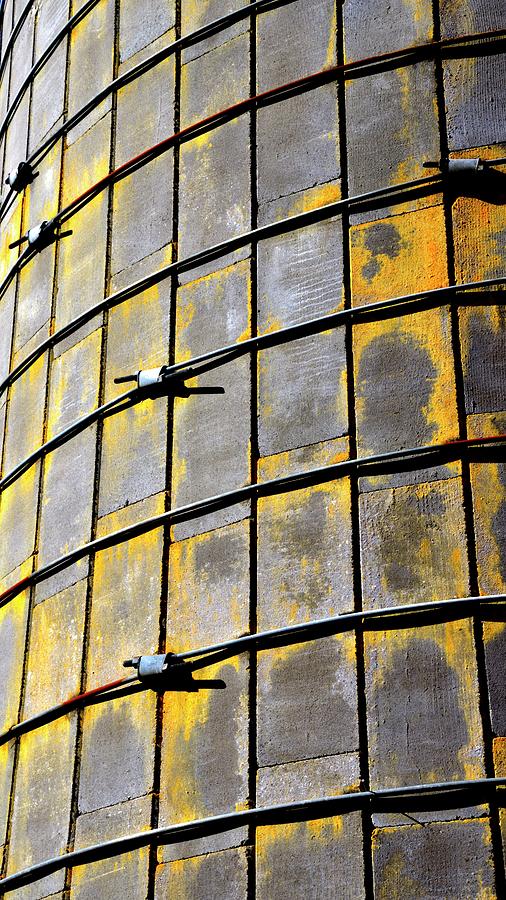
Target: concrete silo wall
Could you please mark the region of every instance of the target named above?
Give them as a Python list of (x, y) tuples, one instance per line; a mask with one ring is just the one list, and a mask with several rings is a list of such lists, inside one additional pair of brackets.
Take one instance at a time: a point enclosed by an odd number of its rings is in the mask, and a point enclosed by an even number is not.
[[(114, 378), (177, 361), (334, 312), (417, 292), (498, 277), (504, 273), (505, 164), (325, 212), (309, 213), (341, 199), (438, 174), (422, 164), (442, 158), (505, 158), (505, 68), (500, 39), (445, 40), (506, 27), (501, 0), (296, 0), (271, 3), (158, 60), (105, 96), (69, 128), (64, 123), (114, 80), (180, 38), (244, 5), (244, 0), (41, 0), (4, 3), (0, 100), (2, 180), (47, 143), (35, 166), (36, 179), (1, 208), (0, 379), (16, 372), (0, 395), (0, 593), (0, 789), (0, 843), (5, 877), (48, 858), (124, 835), (225, 813), (361, 791), (506, 776), (503, 608), (396, 622), (231, 657), (194, 677), (223, 680), (226, 689), (126, 693), (81, 706), (16, 736), (8, 729), (52, 706), (124, 675), (123, 660), (141, 654), (184, 651), (248, 633), (349, 612), (506, 592), (506, 468), (499, 448), (457, 445), (450, 451), (362, 473), (354, 464), (277, 489), (253, 490), (205, 510), (131, 533), (39, 579), (31, 574), (92, 540), (217, 494), (359, 457), (506, 433), (505, 339), (501, 289), (484, 287), (337, 321), (332, 328), (233, 358), (188, 386), (222, 386), (226, 393), (148, 399), (95, 420), (16, 474), (16, 466), (72, 423), (125, 391)], [(21, 897), (283, 900), (287, 898), (494, 898), (504, 892), (500, 794), (482, 792), (453, 798), (405, 798), (390, 810), (364, 802), (348, 809), (278, 815), (192, 840), (148, 846), (48, 875), (8, 894)], [(8, 245), (146, 148), (237, 102), (313, 73), (413, 45), (420, 50), (320, 79), (247, 107), (187, 135), (85, 198), (61, 229), (72, 231), (15, 266), (19, 251)], [(201, 251), (252, 230), (306, 212), (303, 221), (204, 256)], [(84, 8), (26, 87), (22, 83), (61, 28)], [(142, 278), (196, 254), (196, 259), (142, 285)], [(64, 327), (118, 291), (119, 302), (104, 304), (75, 327)]]

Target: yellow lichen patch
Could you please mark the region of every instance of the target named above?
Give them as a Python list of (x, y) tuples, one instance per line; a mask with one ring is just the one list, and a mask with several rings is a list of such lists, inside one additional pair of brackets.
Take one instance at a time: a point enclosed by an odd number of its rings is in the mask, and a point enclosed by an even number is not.
[[(504, 575), (504, 544), (501, 521), (502, 511), (506, 502), (506, 485), (501, 466), (492, 462), (473, 462), (470, 466), (477, 549), (477, 561), (480, 592), (484, 594), (506, 592), (506, 579)], [(491, 414), (468, 416), (468, 433), (470, 437), (491, 436), (504, 433), (506, 420), (504, 414)]]
[[(65, 206), (108, 173), (110, 161), (110, 116), (106, 116), (73, 144), (67, 148), (64, 157), (64, 172), (62, 205)], [(71, 226), (74, 227), (74, 219)]]
[[(76, 316), (83, 308), (88, 309), (103, 298), (105, 265), (104, 261), (107, 209), (107, 195), (103, 192), (72, 216), (72, 235), (64, 239), (60, 245), (59, 291), (56, 314), (56, 329), (61, 327)], [(82, 285), (86, 285), (85, 292)]]
[[(213, 349), (205, 335), (200, 332), (197, 327), (199, 323), (198, 316), (204, 317), (209, 311), (204, 308), (202, 304), (203, 291), (209, 290), (212, 294), (212, 304), (214, 315), (222, 320), (224, 326), (222, 344), (247, 340), (251, 335), (250, 325), (251, 321), (251, 281), (249, 277), (249, 260), (243, 260), (228, 266), (216, 272), (202, 276), (179, 288), (176, 329), (176, 359), (184, 361), (206, 349)], [(245, 289), (244, 304), (239, 304), (231, 294), (231, 281), (239, 278)], [(244, 328), (240, 327), (244, 319)], [(199, 342), (195, 346), (195, 338)], [(233, 301), (234, 307), (230, 308)]]
[(48, 412), (48, 440), (58, 433), (64, 426), (90, 412), (96, 407), (98, 400), (101, 343), (102, 333), (98, 330), (54, 360), (52, 369), (50, 402)]
[(27, 560), (34, 551), (37, 498), (40, 466), (35, 465), (1, 493), (0, 502), (0, 533), (2, 537), (0, 544), (0, 573), (5, 575), (15, 569)]
[[(246, 633), (248, 629), (249, 588), (248, 579), (244, 575), (244, 563), (249, 559), (248, 524), (242, 521), (211, 532), (204, 533), (173, 544), (170, 551), (169, 580), (169, 606), (167, 640), (167, 650), (178, 652), (223, 638)], [(227, 556), (226, 561), (220, 563), (223, 551)], [(240, 558), (227, 558), (236, 553)]]
[(506, 737), (498, 737), (493, 739), (493, 753), (495, 777), (506, 777)]
[[(181, 822), (244, 807), (246, 796), (246, 781), (247, 753), (246, 742), (248, 709), (246, 693), (242, 689), (237, 697), (231, 683), (237, 679), (240, 685), (245, 664), (240, 657), (223, 662), (195, 674), (195, 680), (224, 679), (226, 686), (225, 691), (205, 687), (193, 693), (175, 691), (167, 695), (164, 707), (165, 728), (162, 755), (161, 802), (164, 820), (168, 822)], [(230, 690), (234, 691), (233, 698), (229, 694)]]
[(35, 606), (31, 620), (29, 655), (24, 716), (28, 717), (42, 711), (79, 693), (81, 676), (81, 660), (86, 594), (86, 582), (82, 581)]
[(448, 281), (444, 216), (442, 206), (422, 209), (370, 223), (351, 226), (351, 281), (354, 306), (388, 298), (440, 287), (446, 285)]
[[(21, 740), (16, 778), (16, 795), (14, 804), (9, 859), (9, 874), (50, 856), (59, 856), (66, 849), (70, 810), (75, 743), (75, 715), (59, 719), (23, 736)], [(40, 822), (51, 821), (52, 825), (50, 833), (41, 833)]]
[[(482, 744), (482, 730), (479, 707), (477, 702), (478, 688), (473, 634), (469, 619), (440, 625), (378, 632), (369, 632), (364, 635), (365, 654), (371, 668), (370, 685), (377, 698), (383, 692), (395, 690), (392, 680), (407, 677), (406, 685), (397, 684), (398, 700), (410, 709), (410, 717), (429, 716), (436, 721), (441, 720), (441, 729), (445, 724), (460, 721), (461, 741), (456, 750), (453, 777), (479, 778), (484, 776), (483, 757), (475, 751)], [(425, 709), (418, 709), (420, 700), (410, 695), (408, 685), (413, 677), (411, 660), (424, 651), (426, 656), (429, 651), (437, 661), (437, 672), (426, 676), (427, 682), (423, 693), (424, 680), (420, 681), (415, 693), (423, 694)], [(441, 772), (439, 756), (446, 745), (444, 731), (439, 737), (441, 742), (440, 753), (434, 747), (434, 753), (423, 762), (424, 769), (420, 776), (421, 781), (434, 781), (449, 777), (448, 771)], [(401, 675), (396, 668), (403, 657), (406, 674)], [(395, 750), (392, 750), (392, 774), (397, 766)], [(416, 740), (416, 717), (411, 725), (414, 735), (410, 741)], [(409, 755), (411, 745), (409, 741), (406, 747)], [(411, 723), (406, 719), (408, 730)], [(424, 679), (421, 671), (418, 678)], [(396, 772), (392, 782), (398, 777)]]
[[(502, 203), (498, 202), (500, 186), (492, 182), (487, 190), (493, 193), (477, 196), (457, 196), (453, 208), (453, 214), (455, 249), (455, 274), (457, 282), (464, 282), (484, 279), (502, 274), (504, 265), (503, 235), (504, 231), (504, 216)], [(474, 158), (479, 157), (490, 160), (504, 156), (504, 144), (467, 150), (451, 154), (455, 158)]]
[(36, 179), (27, 187), (23, 215), (24, 229), (32, 226), (43, 220), (51, 220), (55, 215), (58, 208), (58, 178), (60, 166), (61, 147), (57, 143), (48, 153), (41, 165), (37, 167), (38, 174)]
[(167, 363), (169, 354), (168, 338), (169, 322), (169, 298), (170, 286), (168, 282), (162, 282), (153, 286), (116, 307), (110, 313), (108, 330), (106, 396), (107, 400), (124, 392), (124, 385), (114, 385), (114, 378), (128, 374), (141, 369), (154, 368)]
[(7, 819), (9, 806), (13, 759), (13, 742), (0, 745), (0, 846), (4, 843), (7, 826)]
[(300, 471), (304, 471), (322, 466), (330, 465), (344, 461), (349, 458), (349, 442), (347, 437), (322, 442), (307, 448), (298, 448), (261, 458), (258, 463), (258, 481), (265, 481)]
[(21, 683), (25, 643), (25, 634), (29, 592), (25, 591), (6, 605), (0, 608), (0, 678), (3, 686), (0, 696), (0, 733), (4, 732), (17, 721), (20, 698)]
[(47, 360), (43, 355), (14, 383), (10, 391), (10, 404), (7, 419), (7, 424), (5, 444), (4, 468), (3, 475), (7, 474), (13, 467), (26, 458), (41, 444), (43, 420), (44, 416), (44, 397)]
[[(275, 622), (287, 615), (290, 622), (313, 617), (318, 608), (325, 608), (329, 616), (337, 614), (340, 598), (334, 595), (334, 580), (326, 574), (327, 558), (323, 544), (326, 534), (341, 535), (349, 530), (350, 506), (350, 488), (348, 478), (329, 483), (300, 489), (295, 497), (290, 493), (259, 499), (258, 515), (263, 533), (261, 540), (269, 554), (273, 554), (269, 567), (269, 580), (275, 588), (269, 615)], [(314, 524), (318, 514), (318, 530), (322, 543), (318, 548), (314, 543), (316, 536)], [(291, 514), (295, 511), (299, 512), (295, 520)], [(277, 553), (276, 548), (285, 548), (284, 552)], [(291, 559), (291, 564), (287, 566), (287, 559)]]
[[(406, 856), (400, 850), (391, 855), (381, 873), (381, 879), (375, 896), (380, 900), (391, 900), (395, 897), (423, 898), (424, 894), (424, 886), (417, 881), (406, 871), (407, 861)], [(379, 847), (380, 842), (379, 838), (390, 830), (385, 828), (381, 832), (373, 831), (373, 851)]]
[[(121, 659), (132, 657), (136, 652), (151, 653), (156, 652), (158, 643), (159, 611), (159, 601), (161, 586), (162, 529), (156, 528), (138, 537), (118, 544), (97, 554), (95, 564), (94, 589), (90, 628), (90, 651), (89, 680), (93, 685), (121, 676)], [(99, 521), (98, 534), (107, 533), (162, 512), (164, 508), (164, 495), (158, 495), (147, 500), (113, 513)]]
[(22, 205), (21, 200), (18, 200), (15, 205), (10, 215), (2, 224), (0, 243), (0, 280), (3, 279), (14, 263), (19, 253), (19, 249), (10, 249), (9, 245), (20, 237)]
[(385, 353), (395, 347), (405, 348), (406, 365), (412, 360), (413, 372), (406, 370), (406, 376), (411, 376), (415, 385), (417, 376), (420, 381), (420, 399), (423, 405), (419, 409), (416, 396), (411, 393), (404, 399), (409, 408), (405, 414), (413, 416), (415, 410), (425, 421), (431, 434), (431, 444), (457, 438), (459, 434), (454, 373), (448, 312), (444, 310), (432, 310), (398, 318), (389, 319), (355, 326), (353, 336), (354, 360), (358, 383), (358, 394), (356, 403), (360, 450), (365, 454), (376, 452), (379, 448), (365, 442), (360, 436), (370, 404), (367, 377), (369, 369), (375, 382), (369, 387), (377, 396), (379, 375), (383, 377), (386, 400), (390, 390), (402, 391), (403, 385), (396, 386), (394, 380), (399, 377), (399, 371), (389, 369), (387, 356), (379, 374), (372, 366), (376, 357), (375, 348), (384, 348)]

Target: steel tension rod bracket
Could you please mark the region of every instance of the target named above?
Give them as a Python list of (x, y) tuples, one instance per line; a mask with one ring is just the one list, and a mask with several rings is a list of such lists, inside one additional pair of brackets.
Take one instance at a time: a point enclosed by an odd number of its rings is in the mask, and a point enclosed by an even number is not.
[(177, 691), (196, 692), (202, 684), (193, 680), (192, 670), (190, 665), (184, 661), (177, 658), (174, 654), (170, 652), (166, 654), (146, 655), (125, 660), (122, 666), (136, 669), (139, 680), (155, 691)]
[(192, 373), (188, 371), (180, 376), (175, 373), (167, 373), (168, 366), (163, 366), (158, 368), (141, 370), (134, 374), (115, 378), (114, 383), (119, 384), (133, 382), (137, 383), (137, 389), (145, 392), (147, 396), (153, 398), (170, 394), (174, 396), (186, 398), (194, 394), (225, 394), (224, 388), (219, 386), (188, 387), (184, 382), (189, 378), (194, 377)]
[(486, 167), (480, 157), (477, 158), (466, 158), (462, 159), (442, 158), (437, 161), (428, 161), (423, 163), (424, 168), (434, 168), (439, 169), (441, 173), (450, 176), (463, 176), (483, 173)]
[(57, 222), (54, 220), (45, 220), (28, 230), (28, 232), (20, 238), (9, 245), (10, 250), (25, 243), (37, 253), (57, 240), (72, 234), (72, 231), (60, 232), (57, 231)]
[(19, 193), (32, 182), (37, 177), (38, 173), (34, 173), (31, 164), (25, 161), (21, 161), (18, 165), (16, 169), (9, 173), (5, 179), (5, 183), (10, 187), (13, 192)]

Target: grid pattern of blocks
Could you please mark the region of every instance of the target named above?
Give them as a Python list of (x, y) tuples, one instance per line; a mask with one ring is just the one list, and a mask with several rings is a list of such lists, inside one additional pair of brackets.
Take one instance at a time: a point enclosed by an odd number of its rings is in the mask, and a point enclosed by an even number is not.
[[(0, 845), (4, 875), (68, 850), (144, 829), (247, 808), (360, 790), (506, 774), (506, 708), (504, 697), (506, 627), (500, 622), (465, 619), (420, 627), (347, 634), (219, 662), (205, 677), (224, 679), (227, 690), (128, 696), (88, 707), (0, 746)], [(140, 653), (179, 651), (246, 633), (344, 612), (506, 590), (506, 464), (494, 456), (475, 460), (464, 455), (451, 464), (366, 478), (354, 476), (246, 502), (129, 540), (78, 562), (0, 607), (0, 731), (77, 693), (123, 675), (122, 660)], [(348, 458), (453, 439), (506, 432), (506, 342), (501, 292), (480, 291), (463, 302), (368, 320), (251, 354), (200, 378), (200, 385), (223, 385), (226, 394), (143, 402), (94, 424), (34, 465), (0, 496), (0, 590), (68, 550), (141, 519), (233, 488)], [(70, 220), (72, 234), (34, 256), (0, 298), (0, 379), (45, 338), (101, 299), (169, 263), (251, 229), (345, 197), (424, 176), (423, 162), (443, 156), (497, 158), (506, 155), (504, 56), (472, 45), (336, 79), (243, 114), (163, 153), (88, 201)], [(120, 392), (114, 377), (191, 356), (320, 315), (389, 297), (503, 274), (505, 175), (499, 168), (483, 190), (440, 190), (332, 218), (252, 245), (149, 287), (94, 319), (34, 363), (0, 398), (2, 475), (62, 428)], [(1, 277), (18, 255), (7, 245), (111, 170), (163, 137), (242, 99), (332, 65), (440, 38), (506, 26), (506, 10), (501, 0), (296, 0), (268, 7), (157, 65), (112, 94), (50, 149), (2, 224)], [(241, 829), (170, 846), (143, 849), (50, 876), (12, 894), (24, 898), (222, 900), (318, 898), (495, 898), (504, 887), (500, 811), (486, 805), (383, 815), (355, 812), (324, 819)], [(0, 143), (3, 178), (54, 129), (117, 76), (172, 41), (245, 4), (238, 0), (99, 0), (66, 37), (25, 94)], [(0, 121), (31, 66), (83, 0), (36, 0), (9, 54), (0, 89)], [(3, 21), (3, 47), (25, 4), (23, 0), (6, 0)]]

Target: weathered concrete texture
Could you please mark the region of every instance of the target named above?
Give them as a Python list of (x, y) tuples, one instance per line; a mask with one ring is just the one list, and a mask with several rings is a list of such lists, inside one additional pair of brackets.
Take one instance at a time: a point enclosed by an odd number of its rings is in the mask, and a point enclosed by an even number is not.
[[(174, 58), (170, 57), (118, 90), (115, 153), (115, 166), (119, 166), (148, 147), (156, 144), (173, 133), (174, 127)], [(141, 223), (136, 219), (132, 224), (138, 227)]]
[(358, 747), (356, 704), (355, 644), (353, 635), (344, 635), (337, 638), (327, 638), (309, 643), (261, 653), (258, 660), (257, 714), (258, 718), (257, 753), (259, 766), (264, 766), (352, 751)]
[(7, 830), (7, 821), (9, 808), (12, 776), (14, 759), (14, 741), (0, 746), (0, 857), (2, 854), (2, 846), (5, 841)]
[(8, 605), (0, 608), (0, 670), (3, 687), (0, 699), (0, 733), (7, 731), (18, 719), (21, 688), (28, 603), (28, 592), (23, 592)]
[(258, 129), (257, 134), (258, 168), (257, 187), (259, 201), (263, 202), (291, 194), (317, 185), (335, 181), (340, 175), (337, 110), (337, 90), (335, 84), (321, 86), (269, 106), (261, 107), (257, 113)]
[[(475, 463), (470, 466), (472, 488), (477, 562), (480, 593), (506, 592), (506, 465), (499, 463)], [(506, 624), (494, 621), (492, 616), (490, 621), (484, 620), (483, 629), (487, 682), (492, 730), (497, 735), (506, 735), (506, 705), (504, 693), (506, 670)], [(504, 413), (499, 415), (482, 415), (468, 417), (468, 432), (470, 436), (481, 436), (503, 432), (506, 428), (506, 417)]]
[[(71, 217), (68, 227), (74, 232), (59, 243), (59, 263), (56, 314), (56, 327), (59, 328), (75, 317), (100, 301), (104, 294), (106, 233), (107, 226), (107, 192), (102, 192)], [(65, 183), (63, 204), (68, 203), (106, 173), (109, 167), (111, 118), (107, 115), (66, 151), (64, 158)], [(93, 320), (85, 329), (85, 334), (97, 327), (97, 321)], [(73, 344), (83, 335), (74, 335), (69, 339)]]
[[(52, 561), (72, 548), (87, 542), (91, 535), (95, 465), (96, 427), (90, 427), (48, 454), (45, 461), (41, 521), (39, 560), (41, 564)], [(98, 394), (100, 363), (100, 334), (96, 332), (55, 360), (53, 365), (48, 418), (48, 439), (61, 433), (63, 429), (94, 409), (98, 402)], [(37, 587), (37, 600), (41, 600), (84, 577), (88, 570), (88, 560), (84, 559)], [(72, 534), (72, 545), (68, 543)]]
[(49, 331), (52, 300), (55, 257), (55, 247), (48, 247), (41, 253), (37, 255), (24, 266), (19, 277), (20, 292), (17, 307), (16, 330), (14, 342), (15, 355), (14, 362), (18, 362), (25, 357), (31, 348), (31, 344), (39, 343), (48, 336)]
[[(200, 56), (184, 65), (181, 70), (181, 127), (183, 128), (228, 107), (249, 96), (250, 61), (249, 56), (249, 35), (243, 34), (223, 44), (212, 51)], [(202, 91), (202, 84), (206, 84), (206, 90)], [(224, 81), (223, 75), (225, 71), (228, 75)]]
[(65, 94), (65, 76), (67, 56), (67, 41), (63, 41), (35, 78), (33, 83), (32, 94), (32, 108), (30, 124), (29, 148), (32, 152), (42, 140), (53, 128), (63, 115)]
[(368, 608), (444, 599), (467, 595), (469, 588), (461, 479), (453, 478), (435, 483), (401, 487), (362, 495), (360, 500), (362, 584), (364, 606)]
[(82, 650), (86, 599), (86, 582), (82, 581), (34, 607), (31, 624), (29, 647), (29, 665), (27, 675), (23, 714), (23, 718), (27, 718), (66, 700), (79, 693), (81, 682)]
[(446, 37), (454, 37), (462, 34), (502, 28), (506, 27), (506, 12), (501, 2), (497, 0), (488, 0), (484, 2), (480, 0), (440, 0), (440, 11), (442, 35)]
[[(244, 357), (190, 381), (188, 386), (222, 386), (225, 394), (192, 396), (187, 399), (176, 398), (174, 412), (173, 476), (172, 506), (176, 507), (246, 485), (250, 477), (250, 452), (251, 408), (249, 358)], [(176, 358), (182, 360), (249, 337), (250, 311), (249, 262), (242, 262), (181, 288), (178, 294), (176, 337)], [(173, 528), (176, 540), (234, 521), (247, 515), (248, 507), (235, 505), (211, 516), (192, 520)]]
[[(68, 77), (68, 112), (71, 116), (112, 80), (113, 66), (114, 4), (112, 0), (105, 0), (99, 3), (84, 17), (72, 31), (70, 51), (70, 69)], [(99, 119), (110, 106), (111, 102), (110, 97), (91, 112), (84, 120), (73, 128), (68, 140), (73, 141)]]
[(257, 26), (257, 54), (258, 90), (262, 91), (287, 83), (336, 64), (336, 24), (335, 5), (333, 0), (304, 0), (304, 2), (289, 3), (274, 9), (265, 11), (259, 16)]
[(229, 636), (239, 636), (248, 630), (249, 618), (249, 522), (243, 521), (171, 545), (169, 561), (169, 593), (167, 619), (167, 651), (176, 652), (222, 640), (225, 633)]
[[(257, 189), (260, 202), (273, 199), (334, 180), (339, 177), (338, 119), (336, 86), (332, 84), (312, 89), (307, 92), (258, 110), (257, 140), (258, 166)], [(331, 0), (311, 0), (303, 3), (296, 3), (263, 13), (258, 19), (257, 53), (258, 91), (261, 92), (334, 65), (336, 60), (335, 25), (335, 9)]]
[[(371, 787), (375, 789), (400, 785), (484, 777), (483, 740), (478, 698), (478, 689), (472, 629), (468, 621), (407, 629), (397, 632), (376, 632), (365, 635), (366, 690), (368, 709), (368, 725)], [(474, 813), (438, 810), (416, 814), (424, 820), (465, 817)], [(401, 813), (379, 815), (378, 820), (406, 824)]]
[(257, 805), (262, 806), (311, 800), (347, 792), (360, 790), (360, 774), (358, 753), (346, 753), (336, 756), (330, 756), (319, 759), (311, 759), (270, 767), (259, 768), (257, 775)]
[[(95, 430), (76, 438), (72, 448), (60, 448), (53, 453), (46, 463), (44, 475), (44, 501), (42, 509), (40, 537), (42, 542), (39, 560), (41, 565), (49, 562), (90, 540), (92, 509), (94, 465), (94, 454), (96, 439)], [(36, 602), (40, 602), (87, 576), (90, 562), (85, 558), (41, 583), (36, 589)], [(75, 479), (76, 463), (79, 468), (79, 481)], [(56, 520), (62, 527), (62, 532), (56, 526)], [(72, 533), (72, 545), (68, 540)]]
[(260, 900), (301, 900), (310, 896), (323, 900), (333, 900), (337, 897), (343, 900), (359, 900), (365, 896), (365, 892), (360, 854), (362, 842), (361, 818), (359, 813), (350, 813), (345, 816), (278, 826), (266, 826), (257, 830), (256, 854), (257, 858), (257, 874), (256, 897)]
[(36, 31), (35, 36), (35, 59), (38, 60), (49, 45), (54, 36), (65, 24), (68, 18), (68, 3), (64, 0), (40, 0), (37, 7)]
[[(76, 868), (72, 872), (72, 877), (70, 897), (74, 900), (94, 900), (98, 897), (102, 900), (134, 900), (146, 896), (147, 889), (149, 848), (144, 848), (101, 861)], [(149, 827), (151, 812), (151, 797), (147, 796), (83, 815), (78, 816), (76, 824), (75, 848), (80, 849), (105, 840), (111, 840), (128, 834), (141, 832)]]
[[(470, 467), (473, 498), (473, 508), (479, 584), (481, 594), (506, 592), (506, 551), (505, 547), (506, 531), (506, 467), (500, 458), (490, 462), (474, 461)], [(506, 413), (498, 414), (472, 416), (468, 418), (468, 432), (470, 437), (504, 434), (506, 430)]]
[[(19, 254), (19, 249), (11, 249), (10, 244), (21, 236), (22, 204), (20, 197), (14, 202), (12, 209), (6, 215), (6, 217), (2, 224), (2, 229), (0, 235), (0, 271), (2, 280), (5, 277), (15, 262)], [(6, 168), (7, 173), (10, 170)]]
[(35, 10), (31, 9), (24, 22), (12, 50), (12, 64), (10, 80), (10, 100), (14, 99), (21, 85), (31, 68), (32, 62), (33, 46), (35, 22)]
[[(258, 246), (258, 327), (261, 332), (272, 330), (332, 312), (341, 306), (343, 299), (343, 266), (342, 227), (341, 218), (337, 217), (262, 241)], [(284, 219), (340, 200), (340, 183), (336, 182), (324, 186), (313, 188), (285, 198), (260, 204), (258, 222), (260, 226)]]
[[(243, 0), (181, 0), (181, 34), (186, 35), (191, 33), (244, 6)], [(215, 35), (184, 50), (182, 56), (183, 64), (205, 54), (249, 29), (250, 24), (249, 19), (246, 17), (239, 22), (225, 29), (218, 31)]]
[(345, 58), (347, 62), (392, 51), (409, 46), (427, 42), (433, 38), (433, 12), (431, 0), (344, 0), (343, 6), (344, 20)]
[[(160, 792), (160, 824), (182, 822), (219, 814), (246, 807), (248, 792), (248, 668), (246, 659), (241, 657), (211, 667), (195, 676), (195, 680), (220, 680), (225, 683), (225, 689), (208, 685), (193, 693), (175, 691), (167, 694), (164, 704), (165, 727), (162, 748), (162, 762)], [(161, 861), (190, 857), (244, 843), (248, 831), (244, 827), (196, 841), (186, 841), (161, 848), (158, 855)]]
[(501, 306), (483, 307), (477, 306), (460, 310), (460, 324), (466, 410), (467, 414), (492, 412), (506, 409), (506, 308)]
[(25, 156), (24, 148), (26, 147), (28, 134), (29, 112), (29, 96), (26, 94), (13, 117), (5, 138), (5, 155), (4, 170), (6, 174), (14, 170), (17, 166), (21, 157)]
[(325, 334), (303, 339), (264, 351), (259, 356), (259, 447), (262, 457), (341, 436), (347, 431), (346, 365), (345, 335), (342, 329)]
[(116, 273), (135, 263), (170, 243), (172, 235), (172, 198), (173, 154), (170, 150), (115, 184), (114, 188), (113, 211), (112, 272)]
[(149, 4), (142, 4), (135, 0), (123, 0), (120, 10), (119, 45), (119, 59), (123, 62), (142, 49), (173, 27), (175, 23), (175, 0), (154, 0)]
[(15, 286), (13, 284), (0, 299), (0, 382), (8, 375), (10, 359), (12, 336), (12, 329), (14, 318), (15, 296)]
[[(352, 608), (351, 509), (349, 480), (343, 479), (323, 485), (301, 489), (295, 492), (260, 499), (258, 510), (258, 598), (257, 617), (260, 630), (282, 626), (286, 624), (334, 615)], [(262, 481), (265, 476), (265, 466), (262, 466)]]
[(498, 143), (506, 140), (506, 129), (500, 113), (506, 102), (506, 63), (500, 51), (490, 55), (475, 54), (471, 51), (470, 58), (446, 59), (443, 64), (445, 98), (446, 104), (449, 149), (456, 150), (486, 144)]
[(373, 850), (375, 895), (380, 898), (402, 897), (411, 900), (418, 898), (444, 898), (448, 900), (474, 900), (478, 897), (496, 897), (495, 891), (490, 830), (487, 819), (475, 822), (449, 823), (378, 830), (373, 834)]
[[(180, 159), (179, 258), (182, 259), (249, 230), (251, 226), (249, 116), (245, 114), (239, 118), (225, 124), (209, 133), (196, 138), (182, 145)], [(250, 253), (247, 247), (223, 257), (217, 262), (211, 262), (180, 275), (180, 282), (188, 281), (226, 265), (232, 260), (242, 259)]]
[(349, 194), (353, 195), (425, 176), (428, 172), (423, 167), (423, 161), (437, 159), (440, 154), (436, 104), (434, 65), (430, 60), (348, 81), (346, 86)]
[[(22, 736), (17, 771), (8, 864), (8, 874), (50, 857), (62, 854), (66, 849), (68, 835), (75, 746), (76, 720), (75, 714), (55, 721), (38, 730)], [(37, 900), (63, 887), (65, 872), (61, 870), (17, 891), (17, 895), (24, 900)]]
[[(342, 435), (347, 430), (346, 365), (343, 329), (336, 329), (330, 332), (272, 348), (261, 353), (259, 359), (259, 448), (263, 456)], [(263, 332), (279, 329), (336, 310), (342, 302), (342, 240), (340, 219), (330, 221), (263, 242), (259, 245), (258, 270), (258, 328)], [(333, 184), (261, 206), (259, 220), (262, 225), (339, 199), (339, 185)]]
[(0, 577), (14, 570), (28, 559), (34, 551), (36, 518), (40, 469), (40, 464), (36, 464), (9, 487), (2, 492), (0, 507), (0, 531), (2, 538), (0, 545)]
[(3, 475), (7, 474), (37, 448), (41, 442), (43, 425), (45, 392), (46, 360), (43, 356), (25, 373), (14, 383), (9, 392), (9, 404), (7, 416), (7, 429), (4, 452), (3, 467)]
[(155, 900), (209, 900), (210, 896), (226, 900), (247, 900), (247, 864), (246, 851), (239, 849), (232, 849), (217, 853), (213, 853), (183, 860), (178, 860), (168, 864), (159, 866), (156, 877)]
[[(102, 516), (164, 490), (166, 479), (167, 402), (163, 397), (152, 400), (146, 400), (125, 411), (115, 413), (104, 421), (98, 515)], [(105, 402), (125, 392), (125, 385), (114, 385), (114, 378), (134, 373), (139, 370), (163, 365), (168, 362), (171, 282), (167, 279), (114, 308), (109, 315), (107, 350)], [(121, 273), (113, 282), (113, 290), (120, 290), (171, 261), (166, 250)]]
[(86, 708), (84, 713), (82, 755), (79, 791), (79, 813), (85, 813), (147, 794), (153, 789), (153, 759), (155, 739), (155, 711), (156, 697), (151, 691), (140, 694), (112, 700), (106, 703)]
[[(88, 666), (88, 687), (93, 687), (122, 676), (122, 660), (144, 653), (157, 652), (160, 605), (163, 529), (154, 529), (147, 534), (127, 541), (97, 554), (95, 562), (94, 586), (90, 625), (90, 640)], [(119, 511), (98, 521), (97, 537), (163, 512), (164, 496), (160, 495)]]

